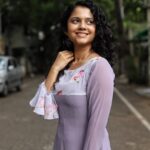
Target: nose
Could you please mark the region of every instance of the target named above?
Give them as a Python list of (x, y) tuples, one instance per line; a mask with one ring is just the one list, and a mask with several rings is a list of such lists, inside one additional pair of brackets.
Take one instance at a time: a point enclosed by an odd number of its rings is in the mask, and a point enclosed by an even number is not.
[(83, 20), (80, 24), (80, 29), (84, 30), (83, 29), (85, 30), (86, 28), (86, 24)]

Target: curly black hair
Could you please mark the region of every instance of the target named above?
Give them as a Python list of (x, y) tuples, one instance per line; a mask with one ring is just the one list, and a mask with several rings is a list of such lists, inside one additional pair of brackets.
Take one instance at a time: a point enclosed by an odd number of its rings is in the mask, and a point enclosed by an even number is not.
[(67, 30), (67, 22), (70, 16), (73, 11), (77, 6), (81, 6), (86, 7), (90, 9), (92, 14), (93, 14), (95, 23), (96, 23), (96, 35), (94, 40), (92, 44), (92, 48), (95, 52), (104, 57), (111, 63), (112, 59), (112, 51), (113, 53), (112, 44), (112, 32), (110, 26), (107, 21), (103, 11), (98, 7), (93, 2), (89, 0), (90, 1), (78, 1), (75, 3), (69, 6), (65, 11), (61, 19), (61, 25), (62, 31), (61, 29), (60, 47), (59, 49), (60, 51), (66, 49), (72, 51), (73, 51), (73, 43), (70, 41), (65, 33)]
[[(59, 51), (68, 50), (73, 52), (74, 51), (74, 47), (72, 42), (70, 41), (68, 37), (65, 33), (67, 30), (67, 22), (70, 16), (74, 9), (78, 6), (86, 7), (90, 9), (90, 10), (93, 15), (95, 24), (96, 24), (96, 35), (93, 42), (92, 43), (92, 49), (101, 56), (107, 59), (110, 63), (112, 66), (112, 56), (113, 52), (112, 37), (112, 33), (110, 25), (108, 23), (105, 15), (101, 8), (98, 7), (92, 0), (84, 1), (80, 0), (82, 1), (78, 1), (73, 4), (69, 5), (65, 11), (64, 12), (61, 19), (61, 27), (60, 46), (58, 50)], [(63, 75), (63, 70), (59, 72), (58, 78), (62, 73)], [(70, 63), (64, 68), (65, 69), (67, 69), (68, 68)]]

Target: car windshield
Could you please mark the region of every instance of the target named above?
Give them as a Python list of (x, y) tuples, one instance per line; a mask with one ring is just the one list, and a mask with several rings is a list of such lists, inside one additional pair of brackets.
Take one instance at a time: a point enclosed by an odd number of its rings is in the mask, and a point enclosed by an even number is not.
[(6, 69), (5, 68), (6, 64), (4, 60), (5, 59), (0, 58), (0, 70)]

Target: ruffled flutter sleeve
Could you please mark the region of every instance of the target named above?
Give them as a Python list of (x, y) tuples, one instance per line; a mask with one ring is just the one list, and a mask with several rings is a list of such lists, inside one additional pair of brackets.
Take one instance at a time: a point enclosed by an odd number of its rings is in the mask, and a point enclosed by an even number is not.
[(32, 111), (36, 113), (36, 114), (44, 116), (44, 119), (48, 119), (48, 120), (60, 118), (59, 117), (57, 109), (57, 105), (52, 91), (51, 92), (47, 92), (47, 90), (45, 86), (45, 82), (43, 81), (39, 86), (39, 87), (35, 95), (31, 100), (29, 104), (30, 104), (31, 107), (34, 107), (34, 111)]
[(87, 88), (88, 108), (88, 123), (86, 135), (85, 140), (83, 147), (83, 150), (101, 150), (102, 148), (103, 141), (105, 132), (105, 130), (107, 123), (111, 107), (113, 95), (114, 81), (114, 73), (111, 67), (107, 61), (108, 60), (103, 59), (99, 59), (101, 60), (98, 60), (91, 70), (91, 75), (90, 73), (89, 79), (87, 84)]

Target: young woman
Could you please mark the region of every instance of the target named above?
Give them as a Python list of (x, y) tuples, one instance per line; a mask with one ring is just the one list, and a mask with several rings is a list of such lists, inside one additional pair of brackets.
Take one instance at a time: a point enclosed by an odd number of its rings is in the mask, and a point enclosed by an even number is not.
[(109, 137), (106, 128), (112, 102), (114, 82), (114, 73), (108, 61), (111, 61), (112, 52), (111, 41), (112, 36), (110, 28), (102, 11), (91, 1), (79, 1), (68, 7), (63, 16), (61, 24), (62, 31), (60, 51), (57, 56), (50, 69), (47, 78), (40, 85), (35, 96), (30, 102), (31, 106), (35, 107), (34, 112), (43, 116), (47, 119), (59, 118), (58, 127), (54, 144), (54, 150), (110, 150)]

